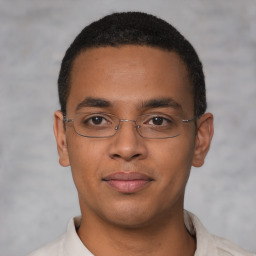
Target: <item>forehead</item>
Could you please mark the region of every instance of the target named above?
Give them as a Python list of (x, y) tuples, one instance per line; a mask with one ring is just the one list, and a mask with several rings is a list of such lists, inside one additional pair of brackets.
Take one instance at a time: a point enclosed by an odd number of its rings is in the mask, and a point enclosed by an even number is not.
[(128, 105), (137, 104), (141, 101), (170, 97), (185, 107), (193, 109), (193, 98), (192, 87), (189, 80), (186, 66), (177, 53), (146, 46), (123, 46), (119, 47), (106, 47), (94, 48), (83, 51), (74, 61), (72, 69), (70, 82), (71, 86), (70, 92), (67, 104), (67, 108), (73, 108), (86, 97), (103, 98), (117, 105), (124, 104)]

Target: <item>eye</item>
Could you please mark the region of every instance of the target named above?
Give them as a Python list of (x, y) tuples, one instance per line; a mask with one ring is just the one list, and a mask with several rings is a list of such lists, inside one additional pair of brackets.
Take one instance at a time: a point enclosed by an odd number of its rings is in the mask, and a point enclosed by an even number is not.
[(164, 126), (168, 125), (172, 122), (171, 120), (161, 116), (153, 116), (152, 118), (148, 120), (148, 124), (150, 125), (159, 126)]
[(97, 125), (101, 124), (104, 120), (105, 119), (101, 116), (93, 116), (95, 117), (91, 117), (89, 120), (90, 122), (96, 125)]
[(91, 115), (86, 117), (85, 117), (82, 122), (84, 126), (106, 126), (111, 124), (111, 121), (109, 117), (104, 115)]
[(151, 124), (152, 123), (154, 125), (162, 125), (164, 121), (164, 119), (165, 118), (161, 117), (156, 116), (158, 117), (153, 117), (149, 123)]

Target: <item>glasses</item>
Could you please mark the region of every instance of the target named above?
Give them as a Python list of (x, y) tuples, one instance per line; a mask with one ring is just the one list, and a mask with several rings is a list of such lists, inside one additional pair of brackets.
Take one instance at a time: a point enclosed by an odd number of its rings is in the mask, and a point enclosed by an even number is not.
[(145, 138), (154, 139), (161, 139), (177, 137), (181, 134), (183, 128), (183, 124), (189, 123), (195, 119), (195, 116), (191, 119), (183, 120), (179, 117), (160, 113), (150, 114), (146, 114), (138, 116), (136, 120), (119, 119), (118, 117), (112, 114), (104, 113), (80, 113), (75, 115), (74, 119), (70, 119), (64, 115), (64, 123), (73, 123), (73, 127), (76, 133), (81, 136), (85, 137), (94, 138), (105, 138), (114, 136), (117, 133), (121, 126), (121, 122), (133, 122), (137, 131), (141, 137)]

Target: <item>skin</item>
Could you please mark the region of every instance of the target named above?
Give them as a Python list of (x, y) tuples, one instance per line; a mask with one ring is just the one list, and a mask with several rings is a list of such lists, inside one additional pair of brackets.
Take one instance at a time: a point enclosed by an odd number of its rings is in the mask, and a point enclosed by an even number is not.
[[(182, 133), (178, 137), (167, 139), (145, 139), (138, 134), (132, 122), (122, 123), (121, 127), (115, 136), (108, 138), (88, 138), (77, 135), (74, 130), (72, 124), (67, 124), (64, 130), (62, 113), (58, 110), (55, 114), (54, 128), (59, 156), (59, 161), (62, 166), (71, 166), (73, 178), (78, 191), (79, 200), (82, 216), (82, 220), (78, 233), (81, 240), (92, 253), (99, 256), (107, 255), (194, 255), (195, 249), (195, 240), (186, 230), (183, 219), (183, 207), (185, 186), (189, 177), (191, 166), (201, 167), (209, 148), (213, 132), (213, 116), (208, 112), (197, 120), (197, 133), (194, 121), (183, 125)], [(135, 120), (141, 114), (156, 112), (167, 113), (174, 110), (184, 119), (193, 118), (193, 98), (192, 87), (189, 80), (186, 66), (176, 53), (145, 46), (123, 46), (119, 48), (109, 47), (86, 50), (79, 55), (74, 62), (71, 77), (71, 88), (67, 103), (67, 116), (72, 119), (77, 112), (106, 112), (116, 115), (121, 119)], [(150, 177), (151, 181), (139, 190), (132, 193), (123, 193), (115, 189), (102, 179), (106, 176), (117, 172), (127, 173), (134, 172), (141, 173)], [(170, 97), (182, 107), (175, 110), (171, 107), (142, 108), (142, 103), (154, 99), (161, 99)], [(112, 104), (106, 107), (84, 107), (77, 111), (77, 107), (86, 97), (97, 98), (103, 98)]]

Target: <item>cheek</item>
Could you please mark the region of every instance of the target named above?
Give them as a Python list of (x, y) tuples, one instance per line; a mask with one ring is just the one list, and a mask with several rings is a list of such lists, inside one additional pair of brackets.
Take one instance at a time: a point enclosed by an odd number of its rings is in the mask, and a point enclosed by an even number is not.
[(151, 155), (152, 163), (158, 164), (154, 167), (158, 170), (157, 173), (157, 177), (163, 185), (167, 190), (172, 189), (176, 189), (181, 188), (186, 185), (187, 180), (189, 176), (190, 171), (193, 157), (194, 149), (194, 144), (193, 140), (189, 140), (188, 138), (184, 139), (180, 136), (179, 137), (164, 141), (156, 147), (152, 148)]
[(68, 147), (69, 157), (73, 178), (76, 186), (78, 190), (78, 192), (87, 191), (87, 190), (97, 186), (101, 179), (100, 166), (102, 160), (106, 154), (104, 151), (104, 147), (100, 143), (96, 143), (92, 140), (87, 138), (81, 138), (83, 137), (76, 138), (75, 135), (70, 139), (70, 143), (68, 143)]
[(189, 143), (188, 141), (183, 141), (177, 138), (176, 141), (174, 137), (170, 142), (161, 143), (162, 145), (157, 147), (153, 152), (152, 148), (151, 163), (153, 164), (156, 171), (156, 184), (154, 193), (155, 201), (158, 201), (158, 208), (164, 210), (169, 209), (175, 205), (183, 205), (183, 200), (185, 188), (189, 177), (193, 155), (193, 143)]
[(187, 163), (189, 165), (191, 165), (194, 152), (194, 141), (192, 138), (177, 136), (179, 137), (164, 140), (160, 143), (156, 143), (149, 146), (150, 157), (155, 159), (163, 165), (166, 165), (166, 167), (170, 166), (170, 167), (176, 164), (180, 166)]

